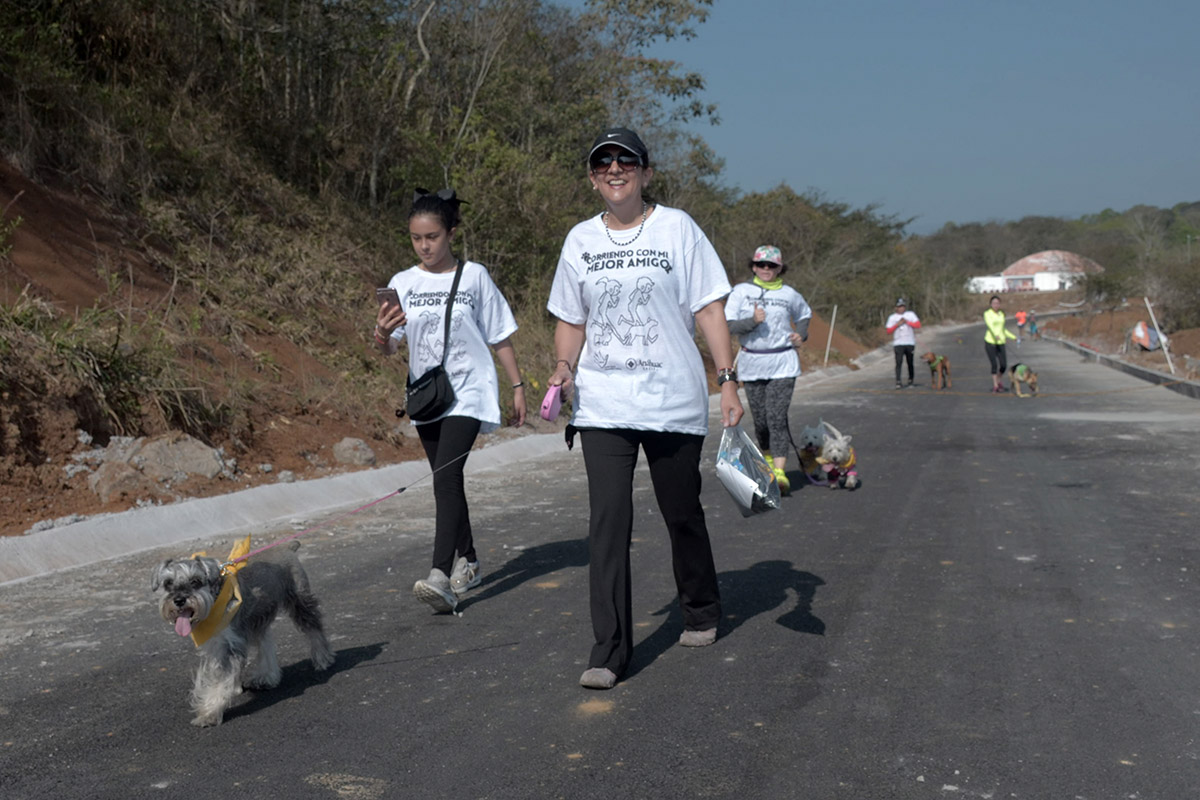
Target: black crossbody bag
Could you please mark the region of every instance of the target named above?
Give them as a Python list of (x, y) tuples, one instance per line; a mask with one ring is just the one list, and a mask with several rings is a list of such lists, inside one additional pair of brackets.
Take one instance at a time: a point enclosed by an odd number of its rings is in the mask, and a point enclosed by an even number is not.
[(445, 369), (445, 362), (448, 354), (452, 307), (463, 269), (463, 261), (457, 258), (457, 267), (446, 306), (442, 358), (441, 363), (431, 368), (415, 380), (409, 378), (406, 387), (406, 406), (408, 415), (416, 422), (425, 422), (435, 420), (449, 410), (455, 401), (455, 394), (448, 374)]

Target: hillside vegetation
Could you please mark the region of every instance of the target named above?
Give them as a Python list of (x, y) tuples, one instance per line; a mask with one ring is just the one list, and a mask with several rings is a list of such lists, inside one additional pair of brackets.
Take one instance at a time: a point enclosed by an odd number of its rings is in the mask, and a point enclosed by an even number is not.
[(826, 319), (836, 304), (838, 329), (874, 344), (894, 296), (904, 294), (927, 321), (955, 317), (968, 308), (963, 280), (1040, 249), (1069, 248), (1113, 267), (1095, 294), (1183, 286), (1167, 313), (1182, 319), (1200, 306), (1183, 252), (1199, 229), (1197, 205), (1103, 213), (1095, 218), (949, 226), (932, 237), (905, 237), (907, 221), (787, 187), (744, 195), (723, 184), (723, 160), (681, 123), (717, 119), (719, 110), (705, 103), (703, 78), (648, 55), (653, 45), (703, 25), (711, 0), (592, 0), (582, 13), (537, 0), (342, 0), (13, 0), (0, 6), (0, 476), (0, 519), (27, 521), (49, 514), (53, 496), (85, 496), (63, 475), (62, 460), (84, 437), (99, 445), (111, 438), (183, 430), (239, 458), (271, 459), (284, 468), (324, 465), (319, 450), (346, 434), (368, 439), (384, 461), (419, 455), (392, 414), (407, 365), (379, 358), (370, 345), (374, 287), (413, 261), (405, 219), (413, 188), (452, 186), (468, 201), (459, 240), (462, 254), (486, 264), (518, 315), (517, 356), (534, 389), (552, 368), (551, 325), (544, 306), (562, 238), (573, 223), (600, 210), (583, 173), (584, 154), (597, 129), (616, 122), (638, 128), (652, 148), (655, 199), (688, 210), (706, 230), (736, 280), (754, 247), (767, 241), (782, 247), (794, 283)]

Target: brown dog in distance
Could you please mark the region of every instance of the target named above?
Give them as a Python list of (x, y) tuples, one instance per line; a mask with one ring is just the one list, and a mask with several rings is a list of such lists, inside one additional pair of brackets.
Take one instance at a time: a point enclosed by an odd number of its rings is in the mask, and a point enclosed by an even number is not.
[(934, 354), (933, 352), (926, 352), (921, 358), (930, 366), (932, 387), (936, 390), (952, 388), (950, 362), (947, 356)]

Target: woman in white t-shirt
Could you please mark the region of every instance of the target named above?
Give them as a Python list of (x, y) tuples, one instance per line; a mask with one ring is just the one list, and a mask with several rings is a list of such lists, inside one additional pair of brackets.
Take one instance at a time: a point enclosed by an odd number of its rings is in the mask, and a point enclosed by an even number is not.
[(636, 133), (623, 127), (604, 131), (593, 144), (588, 157), (590, 181), (606, 205), (603, 213), (577, 224), (565, 239), (547, 307), (558, 319), (555, 337), (557, 365), (549, 384), (560, 385), (573, 402), (572, 426), (580, 432), (589, 486), (589, 586), (594, 645), (580, 683), (587, 688), (611, 689), (628, 665), (633, 645), (630, 556), (633, 513), (632, 480), (640, 449), (645, 452), (660, 510), (668, 528), (684, 629), (679, 644), (699, 647), (714, 643), (721, 611), (716, 572), (700, 499), (700, 453), (708, 418), (708, 386), (704, 365), (693, 337), (696, 325), (705, 336), (718, 370), (723, 424), (736, 425), (742, 415), (722, 299), (731, 291), (723, 266), (703, 232), (686, 213), (649, 202), (643, 195), (653, 173), (646, 148)]
[(413, 594), (439, 612), (453, 612), (463, 592), (480, 584), (480, 567), (474, 544), (465, 493), (463, 466), (478, 434), (496, 429), (500, 423), (497, 372), (489, 350), (490, 345), (512, 385), (515, 414), (512, 425), (522, 425), (525, 417), (524, 389), (510, 337), (518, 328), (508, 305), (483, 265), (470, 261), (460, 263), (462, 272), (451, 306), (451, 326), (448, 344), (445, 339), (446, 305), (460, 262), (450, 250), (460, 218), (459, 201), (449, 188), (433, 194), (418, 188), (409, 217), (410, 238), (421, 263), (395, 274), (387, 286), (396, 290), (401, 304), (384, 303), (377, 314), (375, 341), (386, 356), (396, 352), (399, 342), (408, 340), (410, 381), (444, 361), (455, 396), (453, 405), (438, 419), (414, 423), (432, 469), (436, 511), (436, 521), (432, 568), (428, 578), (416, 581)]
[(781, 491), (788, 493), (790, 486), (786, 473), (787, 447), (791, 441), (788, 414), (797, 376), (802, 373), (797, 347), (806, 340), (812, 310), (799, 292), (783, 283), (782, 276), (787, 269), (778, 247), (768, 245), (757, 248), (748, 267), (755, 276), (752, 281), (736, 284), (726, 303), (725, 312), (730, 331), (739, 337), (738, 373), (746, 391), (759, 445), (772, 463)]

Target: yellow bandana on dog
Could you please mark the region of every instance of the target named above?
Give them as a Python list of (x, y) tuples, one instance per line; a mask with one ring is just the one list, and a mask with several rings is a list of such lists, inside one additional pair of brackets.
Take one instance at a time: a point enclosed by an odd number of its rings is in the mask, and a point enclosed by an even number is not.
[[(203, 620), (193, 625), (191, 631), (191, 637), (197, 647), (201, 646), (212, 637), (224, 630), (240, 608), (242, 599), (236, 573), (248, 562), (239, 559), (249, 553), (251, 537), (247, 536), (244, 540), (235, 544), (231, 551), (229, 558), (230, 563), (221, 569), (225, 579), (209, 615)], [(205, 556), (206, 552), (194, 553), (192, 557)]]

